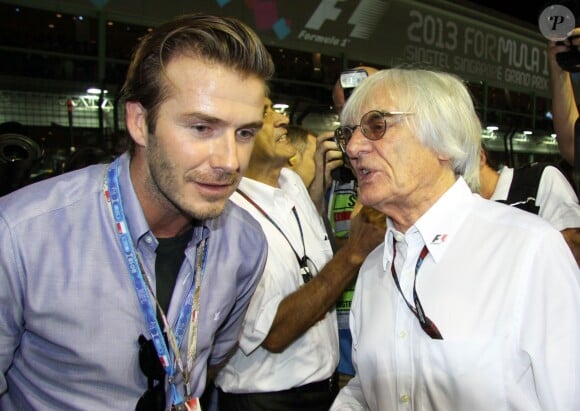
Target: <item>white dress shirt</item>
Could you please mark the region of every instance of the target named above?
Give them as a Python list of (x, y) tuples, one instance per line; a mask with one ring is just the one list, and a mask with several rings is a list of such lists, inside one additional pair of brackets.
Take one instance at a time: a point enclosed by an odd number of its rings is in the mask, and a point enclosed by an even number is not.
[[(216, 384), (225, 392), (238, 393), (279, 391), (326, 379), (332, 375), (338, 363), (338, 335), (336, 314), (334, 309), (330, 312), (281, 353), (272, 353), (260, 346), (268, 334), (280, 303), (286, 297), (304, 284), (297, 259), (288, 242), (276, 227), (246, 199), (236, 192), (232, 197), (233, 202), (245, 209), (261, 224), (268, 241), (268, 255), (262, 279), (251, 301), (244, 323), (238, 349), (216, 378)], [(304, 253), (300, 232), (292, 207), (296, 207), (302, 229), (307, 256), (312, 260), (319, 271), (332, 256), (332, 251), (323, 222), (310, 198), (306, 188), (298, 175), (289, 169), (283, 169), (277, 188), (243, 177), (239, 188), (255, 201), (282, 230), (301, 258)], [(252, 238), (241, 238), (240, 241), (252, 241)]]
[[(547, 166), (542, 173), (539, 183), (535, 204), (539, 209), (538, 215), (551, 223), (557, 230), (561, 231), (567, 228), (573, 228), (580, 227), (580, 206), (578, 203), (578, 198), (573, 188), (563, 174), (555, 167), (551, 166)], [(504, 167), (499, 172), (499, 179), (493, 194), (490, 199), (496, 201), (503, 201), (507, 199), (510, 187), (512, 185), (514, 168)]]
[[(350, 325), (353, 337), (353, 359), (357, 375), (339, 394), (330, 410), (388, 410), (495, 411), (580, 410), (580, 271), (561, 234), (538, 216), (473, 195), (461, 177), (405, 234), (395, 231), (390, 220), (384, 244), (371, 253), (360, 270), (351, 310)], [(429, 250), (416, 278), (416, 290), (425, 313), (436, 324), (444, 340), (434, 340), (426, 334), (396, 288), (391, 272), (393, 238), (397, 238), (396, 272), (407, 299), (413, 304), (412, 290), (417, 256), (425, 243)]]

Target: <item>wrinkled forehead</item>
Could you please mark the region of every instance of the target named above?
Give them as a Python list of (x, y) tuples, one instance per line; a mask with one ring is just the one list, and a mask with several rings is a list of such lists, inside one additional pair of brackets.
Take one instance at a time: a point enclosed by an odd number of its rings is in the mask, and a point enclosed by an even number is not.
[(398, 106), (397, 100), (393, 95), (393, 90), (383, 83), (376, 83), (376, 87), (366, 87), (355, 91), (344, 107), (341, 117), (341, 122), (343, 125), (348, 124), (358, 124), (363, 116), (371, 110), (386, 111), (401, 111)]

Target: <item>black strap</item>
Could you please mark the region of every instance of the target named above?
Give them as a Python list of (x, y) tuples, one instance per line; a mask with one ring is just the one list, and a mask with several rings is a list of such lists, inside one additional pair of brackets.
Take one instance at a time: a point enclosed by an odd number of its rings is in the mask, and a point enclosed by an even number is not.
[(333, 232), (331, 224), (329, 219), (326, 213), (325, 212), (322, 216), (323, 221), (327, 235), (327, 237), (329, 240), (333, 254), (337, 253), (338, 247), (335, 236)]
[(303, 231), (297, 211), (295, 207), (291, 207), (296, 220), (300, 233), (303, 250), (303, 255), (301, 258), (284, 232), (279, 226), (254, 200), (241, 190), (238, 188), (236, 191), (252, 205), (278, 230), (287, 241), (295, 256), (300, 267), (300, 273), (305, 284), (313, 278), (312, 274), (308, 265), (308, 261), (314, 264), (306, 254), (305, 243)]
[(512, 182), (509, 190), (507, 199), (503, 202), (507, 204), (535, 214), (539, 214), (539, 207), (535, 205), (540, 180), (544, 170), (551, 163), (533, 163), (520, 168), (514, 169)]
[(395, 268), (395, 260), (397, 252), (396, 249), (396, 240), (393, 239), (393, 246), (391, 268), (392, 277), (397, 288), (401, 296), (408, 307), (418, 320), (421, 327), (425, 333), (434, 339), (443, 339), (442, 335), (433, 321), (429, 319), (425, 313), (416, 290), (416, 282), (417, 276), (425, 258), (429, 252), (426, 245), (423, 246), (416, 263), (414, 272), (413, 291), (413, 295), (414, 307), (406, 298), (401, 288)]

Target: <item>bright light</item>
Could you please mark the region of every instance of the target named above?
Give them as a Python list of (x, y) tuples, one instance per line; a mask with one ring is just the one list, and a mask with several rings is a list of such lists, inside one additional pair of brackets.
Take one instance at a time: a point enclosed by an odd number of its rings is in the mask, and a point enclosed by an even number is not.
[(282, 110), (280, 111), (287, 110), (289, 107), (289, 105), (284, 103), (275, 103), (277, 104), (273, 104), (272, 108), (276, 110)]
[(526, 130), (522, 132), (524, 133), (522, 134), (527, 135), (531, 135), (532, 133), (532, 131)]
[(487, 126), (486, 129), (493, 132), (494, 131), (496, 131), (500, 128), (497, 126)]
[[(97, 88), (89, 88), (85, 91), (89, 94), (92, 94), (97, 95), (101, 94), (101, 89)], [(103, 93), (106, 94), (109, 92), (106, 90), (104, 90)]]

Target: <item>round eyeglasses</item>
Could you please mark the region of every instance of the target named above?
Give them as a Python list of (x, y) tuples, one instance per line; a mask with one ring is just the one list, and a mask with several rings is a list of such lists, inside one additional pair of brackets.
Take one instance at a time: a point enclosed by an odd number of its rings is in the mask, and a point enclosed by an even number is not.
[(357, 127), (360, 127), (362, 133), (367, 139), (375, 141), (381, 139), (384, 135), (388, 127), (386, 118), (396, 118), (401, 116), (415, 114), (412, 112), (405, 112), (401, 111), (387, 112), (376, 110), (371, 110), (363, 115), (359, 125), (348, 125), (339, 127), (335, 130), (334, 135), (335, 141), (343, 153), (346, 153), (346, 148)]

